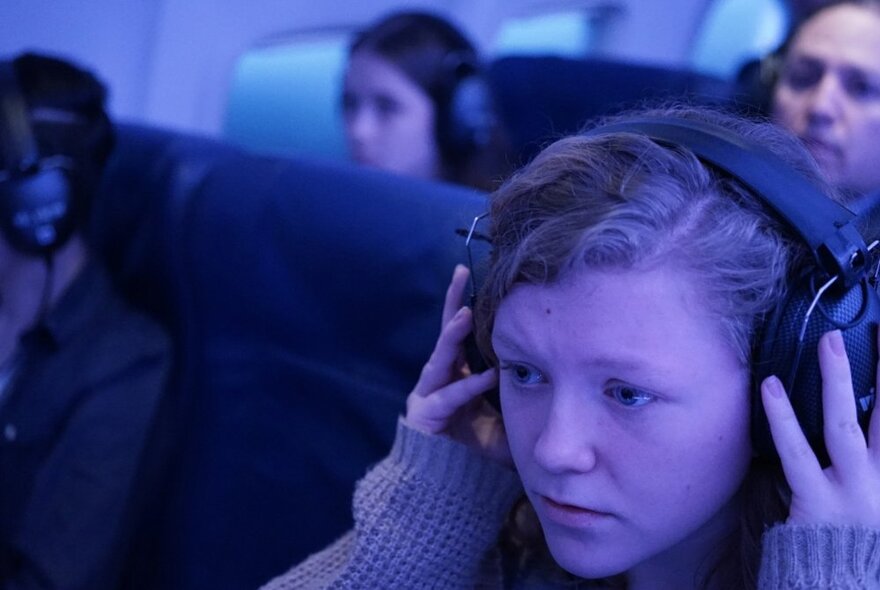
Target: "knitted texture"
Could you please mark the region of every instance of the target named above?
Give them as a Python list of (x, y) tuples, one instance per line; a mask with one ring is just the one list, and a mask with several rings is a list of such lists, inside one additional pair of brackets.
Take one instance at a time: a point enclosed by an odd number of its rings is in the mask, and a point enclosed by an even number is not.
[[(508, 585), (503, 584), (497, 540), (505, 517), (522, 490), (516, 473), (480, 456), (468, 448), (445, 437), (424, 434), (400, 424), (391, 454), (377, 465), (359, 482), (354, 495), (355, 528), (326, 548), (264, 586), (262, 590), (353, 590), (400, 589), (473, 590), (511, 588), (518, 590), (534, 590), (595, 587), (588, 582), (565, 581), (541, 571), (518, 571)], [(766, 531), (758, 590), (880, 590), (880, 531), (863, 527), (807, 526), (778, 525)]]
[(357, 486), (354, 497), (355, 528), (321, 553), (312, 556), (297, 567), (266, 585), (264, 590), (317, 589), (433, 588), (447, 590), (492, 587), (492, 577), (500, 584), (500, 572), (490, 575), (486, 559), (495, 545), (504, 520), (513, 503), (523, 493), (516, 472), (479, 456), (466, 447), (445, 437), (427, 435), (401, 425), (390, 455), (374, 467)]
[(863, 590), (880, 589), (880, 531), (859, 526), (777, 525), (764, 534), (762, 561), (759, 585), (760, 589), (806, 589)]

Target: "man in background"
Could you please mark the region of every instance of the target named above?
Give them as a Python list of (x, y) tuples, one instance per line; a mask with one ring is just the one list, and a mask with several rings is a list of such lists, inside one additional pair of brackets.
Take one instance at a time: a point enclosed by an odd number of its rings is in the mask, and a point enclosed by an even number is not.
[(83, 235), (93, 195), (114, 142), (113, 128), (105, 111), (105, 88), (92, 74), (62, 60), (31, 53), (0, 64), (0, 589), (58, 588), (99, 590), (116, 586), (138, 510), (138, 473), (165, 386), (170, 360), (168, 338), (155, 323), (129, 306), (115, 292), (101, 263), (90, 253)]

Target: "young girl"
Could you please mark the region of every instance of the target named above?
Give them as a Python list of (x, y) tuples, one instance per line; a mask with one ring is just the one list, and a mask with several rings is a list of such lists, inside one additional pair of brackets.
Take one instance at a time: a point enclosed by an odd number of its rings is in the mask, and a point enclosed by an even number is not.
[[(440, 337), (408, 402), (392, 452), (359, 483), (354, 500), (355, 529), (270, 584), (266, 588), (607, 588), (651, 589), (724, 588), (880, 588), (880, 453), (858, 427), (850, 369), (840, 332), (830, 331), (818, 342), (829, 466), (823, 469), (796, 421), (780, 380), (764, 379), (755, 402), (764, 405), (780, 461), (757, 457), (750, 440), (753, 345), (761, 320), (789, 294), (793, 278), (815, 263), (807, 248), (748, 187), (702, 161), (687, 147), (659, 143), (638, 132), (598, 132), (557, 141), (492, 195), (489, 235), (494, 249), (475, 309), (476, 336), (493, 368), (471, 375), (462, 362), (462, 350), (475, 319), (467, 306), (456, 310), (466, 286), (468, 271), (457, 268), (449, 289)], [(709, 111), (679, 109), (648, 113), (655, 117), (707, 121), (773, 151), (823, 189), (813, 162), (796, 140), (772, 128)], [(502, 413), (495, 412), (480, 395), (498, 384)], [(880, 436), (880, 418), (870, 423), (870, 440)]]
[(342, 100), (346, 139), (353, 160), (358, 163), (409, 176), (447, 181), (487, 190), (497, 188), (499, 179), (508, 173), (506, 142), (483, 73), (476, 47), (448, 21), (434, 14), (412, 11), (391, 13), (357, 34), (349, 50)]

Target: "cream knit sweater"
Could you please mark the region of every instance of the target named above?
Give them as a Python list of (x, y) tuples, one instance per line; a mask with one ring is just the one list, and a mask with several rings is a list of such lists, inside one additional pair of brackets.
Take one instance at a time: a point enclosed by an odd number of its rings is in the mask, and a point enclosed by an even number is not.
[[(573, 583), (539, 572), (524, 572), (511, 584), (502, 580), (501, 555), (497, 547), (498, 534), (509, 510), (523, 491), (516, 473), (481, 457), (449, 438), (422, 434), (399, 423), (395, 443), (388, 457), (376, 465), (357, 486), (354, 498), (355, 528), (328, 547), (264, 586), (262, 590), (325, 589), (433, 589), (442, 590), (571, 588)], [(805, 526), (778, 525), (765, 532), (759, 589), (880, 589), (880, 531), (859, 527)], [(590, 588), (587, 581), (577, 587)]]

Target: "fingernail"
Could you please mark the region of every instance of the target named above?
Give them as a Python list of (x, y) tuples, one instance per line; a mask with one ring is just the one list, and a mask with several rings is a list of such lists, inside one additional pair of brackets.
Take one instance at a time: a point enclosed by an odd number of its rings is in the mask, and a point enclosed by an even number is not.
[(828, 334), (828, 343), (832, 351), (836, 356), (841, 357), (845, 356), (846, 353), (843, 339), (840, 330), (834, 330)]
[(772, 397), (779, 398), (784, 397), (784, 389), (780, 380), (774, 374), (764, 380), (762, 386)]

